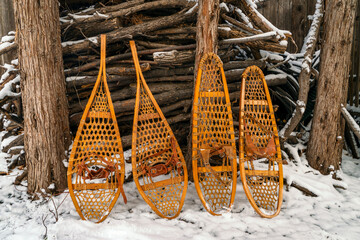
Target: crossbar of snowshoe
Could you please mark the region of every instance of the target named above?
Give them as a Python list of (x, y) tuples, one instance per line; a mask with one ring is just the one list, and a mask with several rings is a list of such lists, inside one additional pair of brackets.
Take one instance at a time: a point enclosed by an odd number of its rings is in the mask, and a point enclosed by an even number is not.
[(245, 170), (246, 175), (249, 176), (273, 176), (277, 177), (279, 176), (279, 172), (277, 171), (261, 170)]
[(92, 190), (107, 189), (111, 189), (114, 184), (115, 183), (90, 183), (92, 184), (87, 183), (85, 184), (72, 184), (73, 190), (79, 191), (82, 190)]
[(165, 187), (165, 186), (175, 184), (180, 183), (184, 181), (184, 176), (179, 176), (181, 177), (176, 177), (172, 179), (168, 179), (164, 180), (149, 184), (143, 185), (141, 187), (143, 191), (146, 191), (155, 189)]
[(92, 118), (112, 118), (111, 113), (109, 112), (101, 112), (89, 111), (88, 115), (87, 116), (87, 117)]
[(139, 115), (138, 120), (139, 121), (147, 120), (156, 118), (160, 118), (160, 115), (157, 113), (151, 113), (147, 114)]
[(244, 100), (244, 105), (262, 105), (267, 106), (269, 105), (267, 101), (265, 100)]
[[(211, 166), (212, 169), (216, 172), (232, 172), (233, 169), (232, 166)], [(205, 167), (199, 167), (197, 168), (198, 172), (203, 172), (201, 173), (207, 172), (211, 172)]]
[(223, 91), (207, 92), (201, 91), (199, 94), (200, 97), (225, 97), (225, 93)]

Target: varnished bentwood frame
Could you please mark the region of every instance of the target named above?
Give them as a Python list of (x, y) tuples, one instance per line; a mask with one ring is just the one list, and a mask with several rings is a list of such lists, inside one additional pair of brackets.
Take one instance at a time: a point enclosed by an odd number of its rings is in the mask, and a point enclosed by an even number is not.
[[(239, 153), (240, 173), (241, 179), (245, 193), (251, 205), (254, 209), (261, 217), (268, 218), (272, 218), (276, 216), (280, 213), (282, 203), (283, 195), (283, 172), (281, 154), (280, 144), (279, 139), (276, 122), (274, 114), (273, 107), (267, 84), (265, 78), (261, 69), (256, 66), (251, 66), (246, 69), (242, 75), (242, 79), (240, 95), (240, 107), (239, 116), (240, 126), (239, 133), (240, 137), (239, 142)], [(255, 202), (254, 198), (252, 196), (246, 181), (245, 164), (245, 132), (244, 119), (245, 111), (244, 113), (245, 86), (246, 82), (245, 77), (250, 71), (257, 71), (260, 75), (263, 84), (265, 93), (268, 103), (270, 115), (271, 115), (272, 129), (274, 136), (277, 154), (276, 155), (277, 157), (276, 162), (278, 163), (279, 179), (279, 193), (278, 197), (277, 210), (274, 214), (270, 215), (264, 214), (260, 209)], [(267, 172), (262, 170), (254, 170), (260, 173)]]
[[(134, 180), (139, 191), (141, 195), (145, 201), (152, 209), (158, 215), (163, 218), (169, 219), (173, 219), (179, 216), (185, 200), (188, 183), (188, 175), (185, 161), (181, 150), (170, 127), (149, 88), (142, 73), (140, 66), (136, 49), (135, 41), (130, 41), (130, 45), (133, 57), (135, 67), (136, 71), (137, 81), (137, 88), (135, 105), (133, 126), (132, 137), (132, 164), (133, 174)], [(151, 100), (161, 118), (169, 132), (170, 135), (174, 137), (176, 144), (176, 149), (179, 154), (179, 158), (182, 164), (183, 170), (183, 181), (184, 186), (181, 197), (178, 210), (175, 215), (170, 217), (166, 216), (160, 212), (157, 208), (149, 199), (142, 188), (143, 187), (138, 180), (138, 176), (136, 168), (136, 142), (137, 138), (138, 118), (139, 114), (140, 94), (140, 83), (142, 84), (148, 96)]]
[[(118, 147), (120, 152), (116, 153), (120, 155), (119, 161), (120, 159), (120, 182), (117, 182), (117, 189), (114, 197), (109, 207), (108, 211), (97, 223), (104, 221), (110, 213), (118, 198), (121, 192), (120, 189), (124, 183), (125, 171), (125, 166), (123, 154), (123, 150), (119, 130), (113, 105), (106, 78), (106, 35), (101, 35), (101, 56), (99, 73), (92, 92), (85, 109), (81, 119), (75, 139), (73, 145), (69, 161), (68, 171), (67, 176), (69, 192), (72, 200), (77, 211), (82, 220), (86, 220), (75, 197), (74, 190), (72, 182), (72, 177), (73, 173), (72, 171), (73, 163), (76, 152), (75, 152), (86, 120), (100, 84), (102, 80), (105, 89), (111, 116), (113, 122), (115, 134), (117, 138)], [(98, 189), (101, 187), (105, 187), (111, 184), (93, 184), (89, 190), (94, 189)], [(83, 184), (84, 190), (87, 188), (86, 184)], [(126, 202), (126, 198), (124, 194), (124, 199)]]
[[(198, 69), (194, 94), (192, 120), (192, 161), (193, 175), (195, 187), (199, 197), (205, 209), (211, 214), (216, 216), (220, 216), (221, 214), (216, 213), (210, 209), (203, 193), (200, 186), (198, 174), (198, 164), (199, 160), (196, 156), (198, 155), (197, 150), (198, 150), (196, 145), (194, 142), (196, 141), (195, 134), (199, 134), (194, 126), (197, 124), (197, 120), (198, 116), (196, 113), (197, 107), (198, 109), (197, 102), (199, 97), (200, 87), (202, 79), (202, 66), (208, 57), (214, 57), (217, 61), (220, 69), (223, 86), (225, 95), (225, 99), (227, 106), (227, 111), (229, 114), (229, 124), (231, 127), (231, 138), (234, 154), (236, 156), (236, 151), (235, 139), (233, 123), (231, 106), (225, 74), (223, 69), (223, 65), (219, 57), (214, 53), (208, 53), (201, 58)], [(232, 188), (229, 205), (227, 206), (223, 206), (228, 212), (231, 211), (233, 203), (235, 198), (237, 179), (237, 159), (236, 158), (232, 160)], [(212, 170), (216, 171), (215, 169)]]

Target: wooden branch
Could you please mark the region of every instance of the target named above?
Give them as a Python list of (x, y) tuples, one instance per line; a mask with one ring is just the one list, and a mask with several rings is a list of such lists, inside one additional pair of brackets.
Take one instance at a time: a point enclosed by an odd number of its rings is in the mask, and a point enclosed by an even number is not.
[(345, 126), (345, 130), (344, 135), (346, 144), (348, 145), (351, 151), (353, 158), (359, 159), (359, 155), (356, 144), (354, 137), (352, 133), (349, 128), (348, 124), (346, 122)]
[(9, 52), (17, 49), (18, 47), (18, 45), (15, 41), (13, 44), (9, 45), (9, 46), (4, 48), (0, 50), (0, 56)]
[(296, 103), (296, 107), (292, 117), (289, 120), (282, 131), (283, 133), (283, 141), (287, 139), (297, 126), (301, 120), (307, 104), (308, 94), (310, 87), (310, 81), (311, 69), (312, 61), (316, 46), (316, 42), (318, 41), (321, 23), (322, 23), (323, 11), (323, 0), (318, 0), (316, 4), (316, 9), (315, 14), (314, 12), (315, 17), (309, 30), (306, 43), (303, 44), (307, 46), (302, 65), (302, 69), (299, 76), (299, 92), (298, 99)]
[(92, 23), (115, 18), (121, 17), (125, 17), (140, 11), (149, 10), (159, 9), (164, 8), (189, 7), (191, 7), (195, 4), (185, 0), (158, 0), (160, 1), (147, 2), (142, 4), (136, 5), (132, 7), (124, 9), (117, 9), (119, 10), (113, 12), (109, 12), (108, 11), (106, 15), (100, 15), (96, 13), (94, 13), (92, 17), (84, 18), (76, 18), (70, 23), (65, 23), (61, 26), (66, 28), (68, 25), (75, 26), (78, 24), (85, 24)]
[(24, 134), (20, 134), (22, 135), (15, 136), (17, 137), (15, 138), (9, 143), (5, 146), (3, 148), (1, 151), (5, 153), (7, 153), (10, 149), (10, 148), (18, 146), (23, 146), (24, 144)]
[[(169, 16), (162, 17), (158, 19), (127, 27), (123, 28), (107, 33), (106, 32), (107, 40), (108, 44), (127, 39), (131, 36), (133, 37), (138, 35), (141, 33), (146, 33), (178, 24), (187, 20), (191, 19), (195, 15), (196, 11), (186, 12), (189, 9), (185, 9), (177, 13)], [(92, 37), (92, 41), (84, 41), (67, 46), (63, 47), (63, 54), (65, 55), (82, 51), (90, 48), (91, 47), (99, 47), (100, 43), (100, 36)]]
[(222, 40), (218, 43), (223, 44), (240, 44), (257, 41), (274, 39), (277, 35), (277, 33), (273, 31), (271, 32), (263, 33), (252, 36), (239, 38), (235, 38)]
[(157, 52), (153, 54), (153, 58), (155, 62), (160, 64), (163, 63), (182, 63), (189, 62), (193, 60), (194, 60), (195, 54), (195, 52), (193, 51), (187, 50), (189, 51), (183, 51), (171, 50), (173, 51), (161, 52)]
[(256, 29), (252, 28), (245, 24), (236, 20), (236, 19), (230, 17), (225, 14), (221, 14), (221, 17), (225, 20), (234, 25), (246, 31), (255, 35), (259, 34), (263, 33), (262, 32)]
[(111, 6), (107, 6), (99, 8), (94, 9), (89, 11), (76, 13), (76, 15), (88, 15), (93, 14), (97, 12), (103, 14), (107, 14), (105, 13), (117, 11), (123, 9), (129, 8), (137, 5), (140, 4), (144, 3), (144, 0), (134, 0), (126, 2)]
[(14, 185), (20, 185), (23, 179), (27, 177), (28, 173), (28, 171), (26, 168), (22, 173), (21, 175), (17, 176), (14, 182)]
[(358, 124), (356, 122), (352, 117), (350, 114), (342, 104), (340, 109), (342, 114), (348, 125), (355, 135), (360, 139), (360, 128)]
[[(158, 52), (176, 50), (180, 50), (193, 49), (197, 46), (195, 44), (191, 44), (189, 45), (188, 45), (172, 47), (165, 48), (153, 49), (138, 51), (138, 55), (141, 56), (139, 55), (153, 54), (154, 52)], [(77, 73), (85, 71), (98, 66), (100, 65), (100, 60), (97, 60), (90, 63), (85, 64), (79, 67), (77, 67), (70, 69), (66, 69), (65, 71), (65, 75), (68, 76), (77, 75)], [(107, 64), (117, 60), (130, 59), (132, 56), (131, 51), (130, 53), (126, 53), (118, 55), (111, 56), (106, 58), (106, 62)]]
[(19, 127), (21, 127), (23, 130), (24, 125), (23, 124), (23, 119), (20, 117), (18, 117), (12, 114), (6, 110), (1, 107), (0, 108), (0, 112), (4, 114), (7, 118), (7, 119), (11, 121)]
[[(287, 47), (274, 42), (256, 41), (252, 41), (248, 42), (242, 43), (249, 47), (253, 49), (259, 49), (271, 51), (275, 52), (284, 53)], [(231, 30), (229, 30), (223, 29), (225, 28), (219, 28), (218, 31), (220, 38), (224, 39), (235, 38), (245, 38), (246, 34), (240, 31), (235, 30), (228, 27), (227, 28)], [(222, 44), (222, 41), (219, 42)]]
[(284, 39), (291, 36), (291, 32), (284, 33), (278, 29), (273, 25), (264, 17), (250, 4), (249, 4), (247, 0), (239, 0), (242, 7), (242, 10), (244, 10), (246, 14), (249, 18), (258, 28), (264, 32), (268, 32), (275, 31), (281, 39)]
[(292, 181), (291, 186), (299, 190), (305, 194), (306, 196), (317, 197), (318, 197), (318, 195), (312, 192), (308, 189), (304, 187), (299, 184), (295, 183), (297, 182), (293, 182)]

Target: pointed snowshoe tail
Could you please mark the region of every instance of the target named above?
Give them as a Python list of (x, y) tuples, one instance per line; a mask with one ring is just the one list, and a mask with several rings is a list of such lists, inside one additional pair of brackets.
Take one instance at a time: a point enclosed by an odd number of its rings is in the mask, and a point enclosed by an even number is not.
[(237, 173), (237, 164), (235, 140), (232, 113), (228, 90), (222, 62), (216, 54), (212, 53), (208, 53), (201, 59), (198, 70), (194, 95), (192, 123), (192, 162), (194, 182), (198, 194), (206, 210), (215, 215), (221, 215), (222, 212), (226, 212), (231, 210), (235, 196)]
[(97, 80), (81, 119), (71, 152), (67, 174), (69, 191), (76, 209), (82, 219), (90, 220), (96, 222), (102, 222), (107, 217), (121, 193), (126, 204), (126, 198), (123, 190), (124, 174), (125, 170), (123, 152), (120, 136), (112, 101), (106, 79), (106, 35), (101, 35), (101, 59), (100, 68)]
[(279, 214), (282, 202), (283, 184), (283, 178), (282, 161), (278, 133), (272, 104), (267, 85), (261, 69), (256, 66), (251, 66), (246, 69), (242, 76), (242, 81), (240, 97), (240, 137), (239, 142), (241, 180), (247, 197), (255, 211), (263, 217), (268, 218), (272, 218)]
[(161, 217), (169, 219), (173, 219), (179, 215), (184, 203), (188, 182), (188, 178), (186, 166), (183, 155), (176, 139), (169, 125), (146, 83), (140, 67), (134, 40), (130, 44), (136, 71), (137, 79), (137, 89), (134, 116), (132, 142), (132, 167), (134, 180), (141, 195), (154, 211)]

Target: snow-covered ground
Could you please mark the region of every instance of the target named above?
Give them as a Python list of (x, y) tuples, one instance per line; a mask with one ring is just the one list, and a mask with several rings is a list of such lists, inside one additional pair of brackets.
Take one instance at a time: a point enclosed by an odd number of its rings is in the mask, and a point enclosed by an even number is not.
[[(285, 189), (282, 209), (279, 215), (272, 219), (264, 219), (255, 213), (245, 195), (239, 179), (234, 207), (231, 212), (220, 216), (213, 216), (204, 210), (195, 190), (194, 184), (190, 183), (183, 209), (179, 217), (173, 220), (166, 220), (157, 216), (143, 200), (138, 192), (134, 183), (127, 183), (124, 187), (128, 200), (128, 204), (124, 205), (120, 197), (108, 218), (103, 223), (97, 224), (80, 219), (67, 192), (53, 198), (56, 205), (64, 201), (58, 209), (59, 217), (57, 223), (53, 214), (49, 211), (54, 209), (54, 202), (43, 200), (33, 201), (29, 200), (24, 186), (15, 187), (12, 183), (21, 170), (15, 170), (4, 176), (0, 176), (0, 239), (99, 239), (207, 239), (343, 239), (360, 239), (360, 161), (343, 154), (343, 169), (341, 174), (343, 181), (332, 180), (331, 176), (323, 176), (307, 166), (304, 154), (300, 157), (298, 154), (303, 148), (302, 144), (296, 146), (286, 145), (289, 150), (293, 155), (295, 160), (288, 160), (289, 164), (284, 166), (284, 173), (288, 183), (295, 182), (307, 187), (320, 196), (316, 197), (304, 196), (302, 192), (292, 187)], [(333, 184), (347, 188), (346, 190), (333, 188)]]

